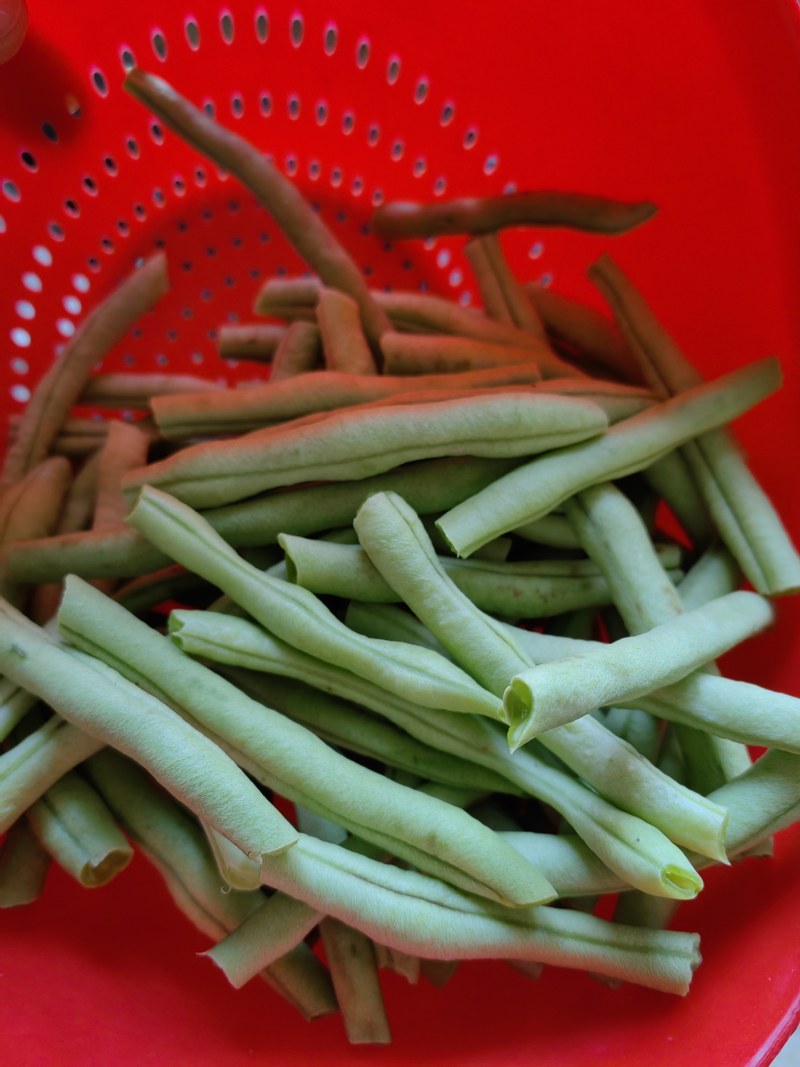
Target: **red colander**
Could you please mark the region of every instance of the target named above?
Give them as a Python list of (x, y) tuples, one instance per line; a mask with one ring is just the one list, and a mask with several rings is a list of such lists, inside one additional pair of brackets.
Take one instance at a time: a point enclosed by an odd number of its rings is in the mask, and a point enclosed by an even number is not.
[[(372, 207), (394, 197), (425, 199), (536, 187), (590, 192), (660, 204), (657, 219), (621, 238), (554, 231), (508, 233), (506, 249), (519, 274), (601, 308), (584, 271), (597, 256), (609, 251), (638, 284), (687, 353), (710, 375), (774, 352), (784, 364), (785, 389), (742, 420), (738, 430), (757, 473), (796, 536), (800, 531), (796, 468), (800, 437), (799, 213), (800, 23), (795, 0), (673, 0), (663, 5), (630, 0), (502, 0), (492, 5), (414, 0), (390, 7), (361, 0), (141, 1), (121, 11), (114, 5), (31, 0), (31, 29), (21, 52), (1, 70), (0, 193), (2, 404), (6, 416), (22, 409), (35, 382), (82, 315), (157, 245), (168, 253), (173, 291), (111, 355), (107, 370), (166, 368), (234, 379), (255, 371), (218, 362), (215, 340), (221, 323), (250, 319), (253, 295), (264, 278), (305, 269), (263, 209), (237, 183), (188, 149), (120, 89), (125, 70), (135, 64), (154, 71), (264, 149), (301, 186), (377, 287), (423, 288), (469, 304), (477, 299), (459, 239), (386, 243), (371, 234)], [(701, 898), (679, 910), (675, 926), (701, 932), (704, 961), (685, 1000), (631, 987), (608, 989), (586, 975), (548, 968), (536, 983), (500, 963), (466, 964), (443, 990), (384, 979), (394, 1041), (388, 1048), (350, 1048), (337, 1018), (306, 1024), (258, 982), (236, 993), (199, 953), (207, 946), (176, 910), (142, 858), (107, 888), (83, 891), (56, 873), (39, 904), (0, 916), (0, 1059), (16, 1065), (277, 1065), (334, 1064), (583, 1065), (752, 1065), (769, 1063), (796, 1024), (800, 1003), (800, 830), (780, 835), (774, 858), (710, 872)], [(799, 693), (800, 613), (796, 602), (784, 602), (776, 629), (726, 659), (727, 674)]]

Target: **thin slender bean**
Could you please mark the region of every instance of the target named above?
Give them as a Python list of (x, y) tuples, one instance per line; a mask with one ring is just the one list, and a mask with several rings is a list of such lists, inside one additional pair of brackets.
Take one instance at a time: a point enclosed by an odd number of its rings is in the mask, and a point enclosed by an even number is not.
[(146, 463), (151, 437), (135, 425), (112, 419), (108, 424), (108, 436), (100, 451), (97, 487), (93, 524), (94, 529), (108, 528), (123, 522), (128, 509), (120, 487), (123, 474)]
[(384, 373), (391, 375), (409, 375), (436, 373), (456, 373), (490, 367), (521, 363), (538, 367), (538, 355), (532, 347), (515, 346), (455, 335), (412, 334), (389, 331), (382, 339), (382, 348), (384, 355)]
[(4, 485), (16, 481), (46, 456), (70, 408), (77, 402), (95, 366), (115, 343), (122, 338), (141, 315), (152, 307), (168, 288), (165, 254), (159, 252), (150, 258), (95, 308), (68, 342), (60, 358), (55, 361), (36, 387), (26, 408), (18, 433), (7, 454), (2, 477)]
[[(680, 854), (654, 826), (621, 810), (527, 749), (511, 755), (502, 734), (488, 728), (489, 721), (475, 716), (456, 716), (434, 709), (425, 709), (334, 666), (296, 652), (282, 657), (262, 631), (241, 619), (220, 620), (221, 626), (231, 634), (231, 641), (202, 643), (202, 652), (209, 658), (245, 664), (248, 668), (286, 675), (358, 703), (382, 715), (425, 743), (488, 768), (561, 812), (596, 853), (624, 879), (652, 892), (691, 897), (700, 885)], [(583, 744), (583, 768), (590, 779), (592, 766), (603, 763), (602, 777), (613, 783), (612, 790), (637, 806), (652, 807), (654, 818), (684, 831), (700, 848), (720, 858), (724, 812), (688, 791), (677, 789), (629, 747), (616, 743), (610, 754), (601, 737), (589, 736)], [(178, 628), (173, 635), (180, 641), (182, 632)], [(679, 812), (689, 812), (685, 820)]]
[(431, 374), (411, 376), (371, 375), (340, 370), (314, 371), (275, 382), (271, 381), (244, 389), (230, 389), (209, 393), (189, 393), (154, 399), (151, 406), (158, 427), (165, 438), (176, 438), (252, 431), (276, 422), (283, 422), (312, 413), (333, 410), (424, 390), (441, 390), (444, 394), (454, 390), (484, 389), (537, 382), (539, 375), (534, 364), (527, 363), (452, 374)]
[[(534, 349), (538, 352), (546, 353), (550, 350), (540, 339), (511, 325), (497, 322), (474, 310), (465, 308), (456, 302), (443, 297), (411, 291), (395, 290), (390, 291), (372, 290), (373, 299), (385, 310), (395, 328), (408, 333), (441, 334), (484, 341), (493, 344)], [(300, 318), (312, 318), (320, 282), (304, 278), (286, 279), (278, 278), (267, 281), (257, 296), (254, 308), (256, 313), (296, 320)]]
[(527, 283), (525, 288), (536, 307), (548, 333), (588, 359), (600, 372), (609, 372), (625, 381), (640, 384), (644, 378), (638, 362), (628, 347), (621, 333), (605, 315), (582, 303), (568, 298), (538, 283)]
[[(600, 607), (610, 603), (610, 593), (605, 580), (583, 561), (558, 560), (507, 563), (481, 559), (459, 560), (439, 554), (437, 562), (453, 582), (482, 611), (513, 618), (543, 618), (586, 606)], [(279, 536), (279, 543), (286, 554), (286, 574), (288, 579), (315, 593), (377, 603), (399, 602), (403, 598), (378, 571), (362, 547), (285, 534)]]
[(499, 284), (511, 321), (519, 328), (532, 333), (544, 339), (546, 335), (542, 321), (535, 307), (527, 293), (513, 273), (508, 263), (497, 232), (485, 234), (476, 240), (482, 243), (487, 260)]
[[(773, 505), (748, 467), (737, 443), (726, 431), (717, 430), (700, 437), (687, 448), (685, 454), (722, 537), (756, 590), (767, 595), (780, 595), (800, 590), (800, 557)], [(662, 395), (671, 396), (692, 388), (703, 380), (656, 318), (644, 299), (622, 272), (607, 256), (590, 270), (590, 275), (611, 303), (617, 317), (643, 367)]]
[(259, 149), (220, 125), (180, 95), (162, 79), (138, 69), (128, 72), (124, 87), (191, 145), (233, 174), (256, 195), (275, 219), (292, 245), (327, 285), (339, 289), (353, 297), (359, 305), (365, 330), (373, 346), (377, 348), (380, 336), (389, 328), (388, 318), (372, 298), (359, 268), (295, 185), (281, 174)]
[(423, 652), (412, 646), (405, 648), (398, 642), (381, 643), (358, 637), (348, 630), (317, 597), (303, 589), (265, 574), (245, 562), (197, 513), (161, 491), (146, 487), (128, 521), (159, 546), (170, 552), (177, 561), (215, 584), (270, 631), (293, 646), (372, 679), (388, 689), (408, 695), (425, 705), (497, 717), (499, 702), (462, 671), (434, 652)]
[[(257, 294), (253, 307), (253, 313), (273, 317), (284, 317), (296, 320), (299, 315), (307, 316), (308, 320), (313, 320), (319, 291), (323, 284), (319, 278), (304, 277), (271, 277), (266, 281)], [(282, 314), (286, 310), (290, 312), (286, 315)]]
[(602, 197), (553, 191), (523, 191), (514, 193), (480, 198), (466, 198), (425, 204), (397, 201), (381, 205), (373, 214), (373, 227), (380, 236), (405, 238), (460, 233), (478, 234), (499, 230), (506, 227), (529, 226), (543, 227), (558, 226), (598, 233), (615, 234), (624, 232), (648, 220), (658, 209), (650, 202), (627, 203)]
[(294, 661), (297, 665), (292, 677), (302, 677), (308, 658), (262, 631), (258, 635), (258, 657), (255, 670), (247, 670), (247, 651), (227, 642), (224, 623), (205, 612), (175, 610), (170, 614), (169, 631), (178, 647), (191, 656), (208, 658), (217, 663), (240, 664), (237, 669), (226, 673), (238, 687), (254, 699), (270, 706), (311, 730), (329, 744), (355, 752), (428, 780), (453, 786), (475, 788), (488, 792), (514, 793), (519, 792), (506, 779), (472, 762), (429, 747), (383, 719), (369, 714), (363, 709), (322, 690), (312, 690), (287, 677), (272, 676), (266, 684), (262, 674), (270, 650), (276, 670), (281, 663), (284, 669)]
[(611, 427), (603, 437), (557, 450), (518, 468), (472, 498), (446, 513), (436, 524), (458, 556), (465, 556), (490, 539), (543, 516), (576, 492), (598, 482), (618, 478), (642, 469), (690, 438), (737, 417), (775, 389), (779, 385), (780, 373), (776, 360), (767, 359), (686, 392)]
[[(632, 504), (613, 486), (605, 484), (583, 492), (567, 504), (567, 512), (582, 541), (584, 549), (595, 559), (608, 578), (616, 605), (630, 634), (640, 634), (680, 614), (683, 609), (682, 599), (668, 578), (655, 554), (648, 532)], [(749, 767), (750, 759), (746, 747), (683, 724), (677, 724), (675, 734), (683, 751), (688, 783), (705, 795), (729, 778)], [(721, 590), (721, 595), (732, 593), (735, 586), (728, 590)], [(710, 663), (705, 669), (714, 670)]]
[(669, 507), (689, 537), (693, 545), (698, 548), (710, 543), (716, 536), (709, 512), (681, 448), (661, 457), (644, 471), (644, 476), (651, 488)]
[(0, 543), (9, 543), (20, 540), (42, 538), (53, 532), (57, 524), (65, 497), (72, 480), (70, 463), (63, 457), (55, 456), (46, 459), (32, 469), (19, 481), (3, 490), (0, 496)]
[(718, 543), (709, 547), (688, 571), (678, 586), (678, 593), (685, 608), (691, 608), (706, 603), (710, 600), (733, 591), (739, 587), (741, 582), (741, 572), (729, 551)]
[[(546, 732), (534, 744), (536, 753), (543, 746), (612, 804), (647, 821), (677, 842), (718, 860), (725, 860), (723, 841), (726, 815), (724, 810), (675, 782), (656, 768), (629, 745), (620, 741), (590, 715), (566, 726)], [(549, 774), (550, 768), (541, 769), (542, 760), (537, 754), (531, 767), (521, 761), (529, 754), (527, 749), (519, 749), (512, 757), (507, 747), (501, 756), (498, 738), (471, 722), (461, 730), (477, 731), (470, 742), (476, 762), (485, 762), (484, 750), (491, 750), (490, 762), (484, 763), (560, 811), (600, 856), (605, 841), (591, 842), (580, 828), (581, 810), (567, 812), (562, 806), (564, 796), (558, 796), (559, 786), (555, 783), (556, 797), (541, 795), (541, 782), (531, 785), (537, 774)], [(514, 627), (507, 627), (518, 646), (526, 653), (525, 660), (530, 666), (533, 662), (527, 650), (546, 651), (551, 656), (563, 656), (565, 645), (570, 655), (577, 647), (604, 648), (596, 642), (578, 642), (535, 633)], [(417, 732), (419, 728), (404, 707), (400, 712), (402, 718), (398, 723), (396, 702), (374, 705), (363, 695), (356, 699), (386, 715), (410, 732), (435, 745), (442, 743), (434, 729), (431, 735)], [(393, 619), (398, 613), (382, 608), (383, 633), (391, 637)], [(456, 743), (449, 734), (451, 751), (461, 751), (461, 739)], [(605, 862), (617, 871), (616, 860), (604, 856)], [(369, 612), (361, 610), (362, 622), (369, 621)], [(476, 656), (481, 654), (483, 646), (477, 646)], [(409, 633), (402, 622), (402, 633)]]

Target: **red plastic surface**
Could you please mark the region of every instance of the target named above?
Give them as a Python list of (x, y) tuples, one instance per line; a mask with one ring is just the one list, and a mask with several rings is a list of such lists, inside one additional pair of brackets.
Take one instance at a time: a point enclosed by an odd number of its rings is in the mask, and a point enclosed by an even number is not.
[[(374, 199), (495, 192), (516, 186), (567, 188), (659, 203), (655, 221), (621, 239), (553, 232), (508, 234), (508, 247), (519, 272), (601, 307), (584, 269), (598, 254), (609, 250), (638, 283), (688, 353), (709, 375), (772, 352), (784, 362), (786, 387), (739, 423), (740, 437), (796, 537), (800, 529), (795, 467), (800, 441), (800, 324), (795, 296), (800, 278), (799, 20), (794, 0), (747, 3), (689, 0), (653, 5), (630, 0), (465, 4), (411, 0), (390, 10), (366, 0), (336, 3), (138, 3), (121, 15), (114, 5), (69, 5), (37, 0), (23, 50), (1, 70), (0, 205), (3, 281), (0, 303), (2, 410), (13, 413), (81, 313), (160, 242), (169, 254), (174, 291), (110, 359), (111, 367), (170, 367), (230, 377), (254, 372), (217, 363), (213, 331), (232, 314), (246, 320), (258, 281), (277, 271), (296, 272), (302, 267), (253, 198), (170, 136), (153, 131), (149, 115), (120, 91), (124, 49), (200, 103), (211, 98), (219, 116), (262, 144), (320, 206), (377, 285), (418, 286), (470, 300), (471, 286), (457, 240), (387, 247), (364, 230)], [(702, 897), (679, 911), (676, 926), (701, 931), (704, 962), (684, 1000), (630, 988), (608, 990), (585, 976), (548, 969), (536, 984), (501, 964), (467, 964), (445, 989), (409, 988), (391, 976), (385, 981), (395, 1044), (385, 1050), (348, 1048), (337, 1020), (305, 1024), (258, 983), (234, 993), (209, 963), (193, 956), (206, 945), (177, 912), (142, 859), (105, 890), (81, 890), (56, 874), (38, 905), (0, 917), (0, 1058), (19, 1065), (148, 1064), (180, 1065), (418, 1063), (473, 1065), (554, 1064), (738, 1065), (767, 1063), (795, 1024), (800, 1006), (800, 830), (781, 835), (775, 858), (710, 873)], [(800, 611), (795, 601), (779, 604), (779, 627), (726, 660), (728, 673), (799, 694)], [(200, 28), (198, 49), (186, 37), (187, 16)]]

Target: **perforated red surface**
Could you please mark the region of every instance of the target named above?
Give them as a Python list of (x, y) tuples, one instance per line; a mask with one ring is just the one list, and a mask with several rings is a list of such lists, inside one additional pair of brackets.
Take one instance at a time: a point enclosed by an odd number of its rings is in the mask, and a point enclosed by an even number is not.
[[(142, 0), (131, 8), (37, 0), (24, 49), (0, 72), (0, 238), (3, 268), (0, 319), (3, 412), (13, 413), (81, 314), (158, 243), (170, 256), (173, 292), (111, 358), (112, 368), (163, 366), (228, 377), (254, 372), (217, 363), (213, 332), (230, 317), (247, 318), (257, 284), (275, 272), (297, 273), (302, 266), (250, 195), (152, 124), (149, 114), (120, 90), (124, 66), (133, 60), (160, 73), (264, 147), (319, 206), (378, 286), (428, 287), (469, 302), (475, 294), (456, 239), (386, 246), (367, 229), (371, 206), (382, 198), (498, 192), (511, 186), (564, 188), (658, 202), (661, 214), (645, 227), (618, 239), (556, 232), (510, 233), (507, 246), (519, 272), (601, 307), (584, 271), (593, 258), (608, 250), (635, 279), (691, 357), (709, 374), (776, 352), (785, 367), (785, 390), (741, 421), (740, 436), (796, 536), (800, 529), (795, 467), (800, 435), (800, 324), (795, 297), (800, 276), (798, 21), (795, 0), (754, 4), (691, 0), (655, 5), (626, 0), (469, 4), (412, 0), (390, 10), (370, 2), (164, 3)], [(441, 992), (386, 980), (395, 1043), (388, 1049), (348, 1049), (337, 1020), (306, 1025), (257, 983), (235, 994), (212, 967), (192, 954), (206, 946), (171, 905), (142, 860), (108, 888), (88, 892), (55, 875), (42, 902), (19, 913), (0, 915), (0, 1052), (15, 1065), (308, 1063), (627, 1064), (737, 1065), (765, 1062), (793, 1025), (800, 1002), (800, 832), (781, 837), (775, 859), (712, 873), (701, 899), (680, 911), (676, 925), (701, 931), (705, 961), (686, 1001), (625, 987), (611, 991), (584, 976), (550, 970), (535, 984), (502, 965), (469, 965)], [(729, 673), (800, 694), (798, 604), (780, 604), (780, 626), (726, 662)]]

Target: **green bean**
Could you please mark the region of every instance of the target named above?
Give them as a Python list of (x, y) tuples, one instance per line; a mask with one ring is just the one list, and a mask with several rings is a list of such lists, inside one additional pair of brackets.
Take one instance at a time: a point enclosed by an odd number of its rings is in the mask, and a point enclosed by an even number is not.
[(52, 716), (49, 720), (0, 756), (0, 834), (6, 830), (37, 800), (66, 773), (103, 747), (103, 743), (57, 716)]
[(340, 289), (354, 298), (359, 305), (365, 330), (373, 346), (377, 348), (380, 335), (389, 328), (388, 319), (372, 298), (359, 268), (295, 185), (281, 174), (259, 149), (217, 123), (179, 94), (162, 79), (135, 68), (127, 74), (124, 87), (186, 141), (234, 175), (254, 193), (272, 215), (292, 245), (327, 285)]
[(16, 481), (46, 456), (70, 409), (78, 400), (96, 364), (116, 342), (122, 338), (141, 315), (152, 307), (168, 288), (165, 254), (158, 252), (148, 260), (97, 306), (67, 343), (64, 351), (37, 385), (25, 410), (18, 433), (7, 453), (2, 477), (3, 485)]
[(553, 512), (533, 522), (524, 524), (515, 528), (512, 534), (524, 540), (556, 548), (571, 549), (576, 549), (581, 547), (579, 542), (566, 518), (560, 513)]
[(380, 493), (367, 498), (353, 522), (360, 542), (375, 566), (389, 585), (432, 632), (455, 660), (490, 692), (497, 692), (507, 684), (511, 663), (518, 670), (524, 668), (526, 660), (508, 632), (478, 608), (447, 576), (416, 513), (396, 494)]
[(509, 735), (512, 751), (543, 732), (575, 720), (595, 708), (617, 703), (631, 703), (641, 696), (674, 684), (747, 638), (759, 632), (774, 621), (774, 614), (768, 602), (753, 592), (738, 591), (675, 617), (645, 632), (604, 645), (592, 654), (535, 666), (521, 671), (509, 683), (503, 697), (510, 725)]
[(385, 945), (429, 958), (524, 958), (561, 966), (587, 968), (666, 991), (685, 993), (697, 960), (697, 936), (674, 931), (642, 931), (609, 924), (593, 916), (547, 907), (506, 909), (460, 894), (428, 877), (370, 860), (337, 846), (305, 837), (283, 857), (270, 858), (263, 875), (265, 881), (354, 926)]
[(320, 330), (325, 367), (330, 370), (366, 375), (377, 373), (377, 369), (361, 325), (358, 303), (351, 297), (337, 289), (323, 286), (318, 293), (316, 309), (317, 323)]
[[(109, 743), (146, 765), (164, 786), (256, 858), (269, 851), (288, 847), (295, 841), (293, 828), (216, 746), (156, 700), (116, 675), (113, 681), (79, 653), (72, 654), (6, 604), (0, 603), (0, 667), (8, 676), (31, 690), (101, 745)], [(85, 747), (84, 760), (92, 751), (91, 741)]]
[[(583, 492), (567, 504), (567, 512), (582, 541), (584, 549), (596, 560), (609, 581), (615, 602), (630, 633), (638, 635), (683, 612), (682, 600), (657, 559), (648, 533), (632, 504), (613, 486), (605, 484)], [(744, 746), (679, 723), (674, 732), (683, 751), (688, 780), (698, 791), (706, 794), (727, 779), (745, 770), (751, 761)], [(720, 590), (722, 596), (733, 592), (735, 585), (729, 590)], [(710, 663), (705, 670), (716, 670)]]
[(23, 818), (14, 823), (8, 831), (0, 848), (0, 909), (19, 907), (37, 900), (41, 895), (52, 860), (49, 854), (43, 848), (34, 834), (27, 820)]
[(471, 268), (480, 296), (480, 301), (485, 314), (496, 321), (521, 327), (519, 323), (515, 321), (507, 302), (500, 279), (492, 264), (483, 238), (473, 238), (464, 244), (464, 254)]
[(224, 359), (236, 359), (255, 360), (259, 362), (271, 362), (280, 344), (284, 339), (287, 331), (285, 327), (262, 323), (236, 324), (227, 323), (220, 326), (218, 333), (218, 349), (220, 357)]
[[(94, 407), (136, 410), (147, 410), (151, 397), (186, 392), (214, 391), (222, 388), (221, 383), (197, 376), (168, 373), (145, 373), (124, 372), (98, 374), (88, 381), (80, 397), (80, 404)], [(221, 327), (223, 331), (234, 327)]]
[(767, 359), (690, 390), (613, 426), (600, 438), (559, 449), (518, 468), (472, 498), (447, 512), (438, 522), (439, 528), (457, 555), (467, 555), (489, 539), (543, 516), (576, 492), (598, 482), (618, 478), (642, 469), (690, 438), (737, 417), (779, 385), (779, 369), (775, 360)]
[[(110, 660), (138, 683), (165, 698), (209, 734), (247, 770), (284, 795), (336, 820), (355, 832), (416, 864), (431, 867), (473, 890), (522, 903), (551, 898), (550, 886), (527, 864), (514, 864), (515, 857), (472, 819), (406, 789), (393, 787), (386, 779), (337, 754), (311, 732), (239, 692), (235, 687), (183, 654), (166, 639), (78, 579), (69, 579), (59, 617), (60, 626), (70, 640)], [(309, 767), (316, 769), (309, 779)]]
[(648, 484), (668, 506), (696, 548), (709, 544), (716, 536), (710, 514), (681, 448), (663, 456), (642, 472)]
[(348, 1040), (352, 1044), (387, 1044), (391, 1042), (391, 1034), (381, 991), (375, 950), (369, 938), (359, 931), (327, 915), (320, 921), (319, 928), (337, 999), (342, 1015)]
[(304, 277), (271, 277), (266, 281), (257, 294), (253, 307), (254, 313), (266, 316), (288, 318), (299, 322), (301, 315), (310, 320), (315, 319), (314, 310), (322, 283), (319, 278)]
[(86, 764), (91, 780), (163, 879), (176, 905), (202, 933), (217, 941), (238, 928), (249, 917), (267, 913), (273, 938), (280, 941), (280, 950), (259, 975), (309, 1019), (336, 1011), (336, 1002), (327, 972), (302, 940), (317, 923), (319, 914), (280, 893), (266, 899), (261, 892), (226, 892), (220, 881), (219, 873), (203, 833), (191, 816), (158, 788), (144, 771), (108, 748)]
[(643, 375), (637, 360), (628, 347), (620, 332), (606, 316), (586, 305), (566, 297), (539, 283), (526, 283), (525, 288), (543, 321), (548, 334), (588, 360), (603, 378), (607, 372), (622, 380), (638, 384), (642, 382)]
[(382, 339), (382, 348), (384, 355), (384, 372), (388, 375), (403, 375), (411, 377), (418, 374), (441, 373), (457, 373), (492, 367), (521, 363), (534, 369), (539, 367), (539, 352), (531, 346), (504, 344), (460, 335), (412, 334), (390, 331)]
[[(393, 290), (371, 290), (372, 297), (385, 311), (397, 329), (426, 334), (437, 333), (480, 340), (500, 345), (535, 349), (544, 353), (549, 350), (538, 338), (511, 325), (500, 323), (444, 297), (411, 291)], [(267, 281), (257, 296), (254, 307), (256, 313), (291, 319), (313, 318), (320, 282), (312, 279), (302, 278), (275, 278)]]
[(24, 539), (34, 539), (44, 537), (52, 533), (57, 525), (65, 497), (72, 479), (71, 465), (63, 456), (52, 456), (39, 463), (17, 482), (0, 491), (0, 543), (4, 544)]
[(0, 742), (5, 740), (14, 729), (34, 706), (38, 700), (35, 696), (6, 678), (0, 678)]
[(397, 605), (389, 604), (371, 604), (351, 600), (346, 609), (344, 620), (348, 627), (366, 636), (389, 640), (398, 640), (434, 649), (444, 655), (448, 655), (447, 651), (428, 629), (411, 613)]
[[(800, 591), (800, 557), (774, 507), (748, 467), (735, 440), (723, 429), (699, 437), (686, 449), (685, 454), (722, 537), (756, 590), (768, 596)], [(607, 256), (590, 270), (590, 275), (611, 303), (623, 329), (648, 376), (662, 396), (672, 396), (694, 387), (703, 380), (656, 318), (640, 293)]]
[(270, 631), (293, 646), (375, 680), (385, 687), (410, 696), (424, 704), (459, 712), (472, 712), (497, 718), (499, 701), (443, 657), (395, 642), (381, 643), (358, 637), (348, 630), (317, 597), (305, 590), (265, 574), (245, 562), (195, 511), (169, 496), (148, 486), (141, 494), (128, 521), (160, 547), (170, 552), (176, 561), (215, 584)]
[(713, 544), (697, 560), (678, 585), (678, 593), (685, 608), (695, 607), (733, 591), (739, 587), (741, 580), (741, 573), (735, 561), (728, 550), (719, 544)]
[(270, 379), (274, 384), (292, 377), (319, 369), (322, 363), (321, 340), (319, 328), (315, 323), (298, 321), (290, 323), (284, 337), (276, 349), (272, 363)]
[[(547, 617), (585, 606), (598, 607), (610, 603), (610, 596), (606, 582), (582, 561), (559, 560), (506, 563), (481, 559), (459, 560), (437, 555), (438, 564), (462, 592), (482, 611), (515, 618), (536, 618)], [(392, 603), (402, 599), (371, 562), (366, 552), (358, 546), (297, 537), (288, 534), (279, 536), (279, 543), (286, 553), (287, 578), (312, 592), (377, 603)]]
[[(384, 489), (398, 491), (422, 514), (437, 512), (466, 498), (515, 466), (515, 460), (483, 459), (472, 457), (448, 457), (409, 464), (362, 480), (291, 488), (204, 512), (205, 517), (234, 547), (252, 547), (275, 541), (282, 531), (308, 534), (351, 523), (361, 503), (370, 493)], [(170, 557), (156, 548), (141, 534), (124, 524), (107, 531), (71, 534), (12, 545), (2, 554), (10, 576), (21, 583), (59, 580), (70, 572), (83, 577), (126, 577), (144, 574), (170, 563)]]
[(389, 202), (377, 208), (372, 218), (375, 232), (384, 237), (425, 237), (442, 234), (477, 234), (491, 232), (507, 227), (530, 226), (560, 226), (596, 233), (616, 234), (624, 232), (648, 220), (658, 209), (650, 202), (627, 203), (602, 197), (575, 193), (537, 190), (477, 198), (466, 198), (423, 204), (399, 201)]
[(99, 453), (95, 506), (92, 525), (95, 529), (112, 527), (124, 520), (127, 509), (120, 487), (123, 474), (146, 463), (151, 437), (135, 425), (112, 419), (108, 424), (108, 435)]
[[(311, 730), (328, 743), (360, 754), (428, 780), (459, 787), (467, 786), (490, 792), (518, 792), (506, 779), (472, 762), (429, 747), (398, 728), (354, 705), (319, 689), (314, 691), (285, 677), (271, 677), (266, 685), (258, 670), (263, 671), (268, 657), (272, 657), (276, 669), (297, 662), (293, 677), (304, 677), (308, 657), (296, 655), (292, 648), (260, 631), (258, 635), (258, 658), (252, 671), (239, 669), (228, 674), (237, 686), (253, 698), (272, 707)], [(224, 620), (210, 618), (207, 612), (174, 610), (169, 617), (169, 632), (178, 646), (190, 656), (210, 658), (215, 662), (247, 668), (247, 651), (227, 641)]]
[(27, 817), (40, 843), (65, 871), (86, 887), (103, 886), (128, 866), (134, 853), (111, 813), (98, 795), (82, 777), (73, 771), (66, 774), (51, 786), (43, 797), (28, 809)]
[(610, 382), (584, 377), (557, 378), (552, 376), (537, 385), (537, 393), (556, 393), (563, 396), (583, 397), (597, 404), (607, 413), (610, 425), (628, 418), (654, 405), (656, 399), (648, 389), (623, 383)]
[(636, 705), (646, 711), (674, 723), (684, 723), (744, 744), (776, 748), (789, 753), (800, 753), (800, 698), (771, 690), (743, 681), (699, 673), (637, 699)]
[(130, 498), (145, 484), (168, 489), (188, 503), (206, 507), (229, 503), (265, 490), (304, 481), (364, 478), (412, 461), (446, 455), (473, 455), (502, 458), (523, 456), (602, 434), (607, 418), (596, 405), (583, 400), (516, 392), (500, 393), (425, 403), (397, 403), (389, 407), (365, 405), (335, 412), (321, 420), (270, 427), (230, 440), (193, 445), (169, 458), (142, 468), (126, 478), (123, 487)]
[(221, 390), (211, 393), (186, 393), (154, 399), (151, 406), (161, 434), (168, 439), (206, 435), (247, 432), (316, 412), (323, 412), (430, 389), (443, 391), (496, 388), (536, 382), (539, 376), (534, 365), (526, 363), (455, 374), (406, 376), (370, 375), (338, 369), (311, 372), (276, 382), (271, 381), (250, 387)]
[[(489, 317), (501, 323), (508, 323), (541, 339), (547, 349), (545, 331), (534, 305), (510, 269), (502, 249), (497, 233), (487, 233), (466, 242), (463, 253), (470, 264), (478, 286), (484, 310)], [(549, 365), (558, 362), (554, 353), (545, 362)], [(572, 372), (566, 365), (562, 365), (568, 374)]]

